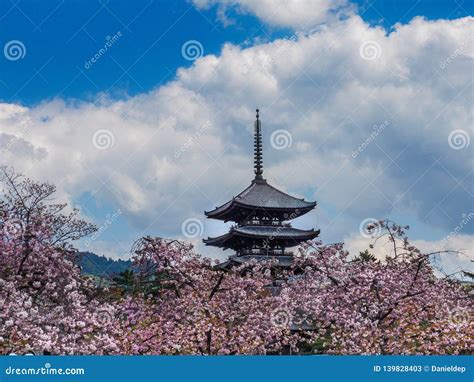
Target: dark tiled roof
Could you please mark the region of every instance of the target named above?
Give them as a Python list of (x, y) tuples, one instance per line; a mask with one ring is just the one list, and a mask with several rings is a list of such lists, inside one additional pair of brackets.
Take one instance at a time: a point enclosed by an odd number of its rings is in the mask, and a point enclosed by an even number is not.
[(303, 199), (296, 198), (277, 189), (269, 184), (264, 180), (253, 180), (251, 185), (231, 200), (223, 205), (211, 211), (206, 212), (206, 216), (213, 217), (223, 213), (232, 208), (233, 204), (237, 204), (253, 208), (291, 210), (300, 209), (305, 210), (314, 208), (317, 202), (308, 202)]
[(231, 231), (244, 235), (260, 237), (270, 237), (270, 236), (278, 238), (280, 237), (285, 238), (292, 238), (305, 237), (316, 232), (313, 229), (309, 230), (303, 230), (295, 228), (283, 226), (281, 226), (253, 225), (255, 226), (245, 226), (232, 228)]
[(295, 246), (298, 241), (311, 240), (318, 236), (320, 231), (315, 231), (314, 229), (308, 230), (302, 230), (295, 228), (283, 226), (274, 226), (257, 225), (253, 226), (234, 227), (226, 234), (216, 237), (202, 240), (208, 245), (216, 245), (218, 246), (225, 245), (226, 241), (233, 239), (237, 236), (244, 237), (258, 238), (267, 239), (265, 238), (295, 240)]

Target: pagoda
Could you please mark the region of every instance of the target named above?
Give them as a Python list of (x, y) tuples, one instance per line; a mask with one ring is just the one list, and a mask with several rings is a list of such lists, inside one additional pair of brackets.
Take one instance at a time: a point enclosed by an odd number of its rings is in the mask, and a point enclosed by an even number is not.
[(232, 249), (236, 253), (221, 267), (227, 267), (239, 264), (252, 259), (263, 260), (278, 259), (278, 264), (283, 267), (291, 264), (294, 255), (286, 249), (299, 245), (302, 242), (316, 238), (319, 234), (319, 230), (304, 230), (293, 228), (289, 222), (293, 219), (303, 215), (315, 208), (317, 202), (310, 202), (292, 196), (270, 185), (263, 177), (262, 141), (261, 122), (259, 118), (259, 110), (257, 109), (256, 120), (254, 126), (254, 169), (255, 176), (248, 187), (226, 203), (204, 214), (209, 218), (221, 220), (225, 222), (231, 221), (236, 222), (226, 234), (216, 237), (204, 239), (203, 241), (206, 245), (219, 247), (223, 249)]

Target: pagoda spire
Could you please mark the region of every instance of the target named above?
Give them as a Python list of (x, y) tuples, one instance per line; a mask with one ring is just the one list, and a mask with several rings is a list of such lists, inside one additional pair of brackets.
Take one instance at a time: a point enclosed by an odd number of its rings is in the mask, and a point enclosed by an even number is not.
[(259, 117), (259, 109), (256, 109), (256, 118), (254, 132), (254, 156), (255, 180), (263, 180), (263, 163), (262, 148), (262, 144), (261, 123)]

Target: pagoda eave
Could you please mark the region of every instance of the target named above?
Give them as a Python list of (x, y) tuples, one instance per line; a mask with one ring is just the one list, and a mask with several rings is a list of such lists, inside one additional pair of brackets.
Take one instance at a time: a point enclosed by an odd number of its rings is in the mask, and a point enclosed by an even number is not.
[(231, 229), (229, 233), (216, 237), (210, 237), (202, 241), (207, 245), (225, 248), (238, 248), (240, 239), (253, 240), (256, 242), (260, 242), (267, 241), (267, 244), (274, 245), (279, 244), (285, 247), (292, 247), (297, 245), (304, 241), (311, 240), (319, 236), (320, 230), (301, 230), (294, 228), (279, 226), (275, 227), (269, 226), (251, 226), (247, 227), (238, 227)]
[(299, 217), (309, 212), (317, 206), (317, 202), (304, 202), (308, 204), (303, 207), (294, 208), (292, 207), (264, 207), (256, 205), (251, 205), (245, 204), (233, 199), (226, 208), (222, 208), (224, 205), (213, 210), (204, 212), (206, 217), (219, 220), (223, 220), (224, 222), (235, 221), (234, 218), (240, 213), (249, 214), (253, 212), (262, 212), (271, 215), (281, 215), (282, 217), (286, 214), (291, 215), (293, 214), (297, 216), (283, 218), (283, 220), (290, 220), (294, 218)]
[(291, 220), (304, 214), (315, 208), (317, 202), (310, 202), (306, 201), (302, 198), (297, 198), (282, 191), (269, 184), (265, 179), (256, 177), (249, 186), (229, 201), (211, 211), (206, 211), (205, 215), (210, 218), (227, 221), (231, 220), (236, 221), (240, 221), (247, 218), (251, 218), (253, 214), (257, 214), (261, 218), (265, 216), (279, 219), (280, 220)]

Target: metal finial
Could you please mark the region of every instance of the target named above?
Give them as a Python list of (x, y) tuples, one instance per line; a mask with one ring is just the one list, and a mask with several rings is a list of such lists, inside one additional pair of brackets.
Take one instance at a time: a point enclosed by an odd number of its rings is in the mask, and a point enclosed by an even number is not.
[(262, 146), (261, 123), (259, 119), (259, 109), (256, 109), (256, 116), (254, 136), (254, 157), (255, 179), (263, 179), (263, 165)]

